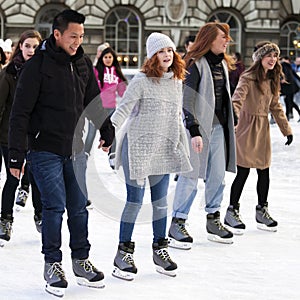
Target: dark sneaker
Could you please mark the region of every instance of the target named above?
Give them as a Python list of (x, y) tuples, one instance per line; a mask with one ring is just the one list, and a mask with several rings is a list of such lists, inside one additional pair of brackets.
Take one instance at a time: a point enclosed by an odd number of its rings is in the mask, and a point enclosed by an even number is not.
[(118, 246), (118, 250), (114, 260), (114, 265), (115, 267), (112, 274), (115, 277), (129, 281), (133, 280), (137, 271), (137, 269), (134, 262), (133, 256), (135, 245), (135, 243), (130, 241), (131, 242), (120, 243)]
[(234, 243), (233, 242), (232, 238), (233, 236), (232, 232), (223, 226), (220, 220), (220, 212), (218, 211), (214, 213), (207, 214), (207, 220), (206, 227), (208, 234), (208, 240), (215, 242), (230, 244)]
[(169, 246), (174, 248), (187, 250), (191, 249), (192, 243), (193, 243), (193, 239), (189, 234), (186, 228), (186, 224), (185, 222), (186, 220), (181, 218), (177, 218), (173, 217), (172, 220), (169, 231), (168, 235), (169, 241)]
[(168, 250), (168, 240), (166, 239), (160, 239), (157, 243), (153, 243), (152, 247), (153, 251), (153, 260), (156, 267), (156, 271), (162, 274), (167, 275), (173, 277), (177, 276), (176, 275), (177, 263), (173, 262), (169, 255)]
[(96, 268), (93, 265), (88, 259), (72, 259), (72, 263), (73, 271), (76, 277), (77, 281), (78, 284), (81, 285), (89, 287), (98, 288), (103, 288), (104, 286), (103, 280), (104, 278), (104, 274)]
[(65, 274), (62, 268), (62, 266), (60, 262), (56, 262), (52, 263), (45, 263), (44, 268), (44, 279), (47, 281), (45, 290), (49, 293), (58, 297), (63, 297), (66, 289), (68, 285), (68, 282), (66, 281)]
[(256, 216), (257, 228), (263, 230), (275, 232), (277, 231), (277, 227), (278, 223), (270, 216), (267, 205), (264, 206), (258, 205), (256, 207)]
[(227, 209), (224, 221), (224, 224), (230, 227), (229, 229), (235, 234), (238, 235), (242, 235), (244, 232), (246, 227), (241, 218), (239, 211), (239, 209), (235, 209), (231, 204)]

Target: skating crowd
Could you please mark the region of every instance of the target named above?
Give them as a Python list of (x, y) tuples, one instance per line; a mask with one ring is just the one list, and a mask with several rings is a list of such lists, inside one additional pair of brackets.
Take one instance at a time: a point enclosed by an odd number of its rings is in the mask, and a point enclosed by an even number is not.
[[(293, 134), (288, 121), (292, 116), (292, 108), (300, 112), (292, 97), (299, 91), (298, 65), (292, 66), (287, 58), (280, 63), (280, 48), (274, 43), (265, 40), (254, 45), (253, 63), (246, 69), (238, 52), (230, 56), (226, 50), (232, 40), (228, 23), (208, 22), (200, 28), (196, 36), (189, 36), (186, 42), (186, 52), (181, 56), (171, 38), (159, 32), (152, 32), (146, 39), (146, 58), (140, 70), (129, 83), (122, 72), (115, 52), (107, 42), (99, 46), (94, 65), (82, 49), (85, 16), (73, 10), (64, 10), (54, 18), (51, 35), (44, 41), (36, 30), (25, 30), (13, 50), (11, 40), (0, 41), (1, 58), (0, 89), (0, 147), (6, 169), (6, 179), (2, 192), (0, 228), (0, 241), (3, 245), (11, 239), (14, 203), (24, 207), (31, 187), (35, 226), (41, 234), (46, 292), (62, 298), (68, 285), (62, 265), (61, 232), (63, 213), (67, 209), (72, 266), (78, 284), (94, 288), (104, 288), (104, 274), (93, 265), (89, 257), (90, 245), (88, 238), (88, 207), (91, 203), (86, 186), (86, 174), (87, 162), (97, 129), (101, 130), (98, 148), (108, 153), (108, 159), (112, 169), (123, 168), (127, 195), (120, 221), (118, 245), (113, 263), (112, 275), (117, 278), (130, 281), (134, 279), (138, 271), (134, 261), (135, 243), (132, 239), (135, 223), (142, 206), (147, 182), (151, 191), (153, 243), (153, 262), (158, 273), (172, 277), (176, 276), (177, 265), (170, 257), (168, 247), (189, 250), (194, 240), (187, 231), (186, 221), (197, 192), (198, 180), (203, 179), (205, 188), (206, 231), (211, 242), (233, 244), (233, 235), (243, 235), (246, 227), (240, 216), (240, 198), (251, 167), (257, 170), (257, 191), (256, 220), (258, 229), (275, 232), (279, 223), (270, 216), (268, 198), (270, 178), (271, 150), (269, 112), (289, 145), (293, 142)], [(236, 173), (230, 192), (230, 202), (222, 223), (220, 213), (225, 187), (224, 181), (226, 171)], [(176, 174), (176, 186), (171, 223), (167, 231), (167, 196), (171, 174)], [(83, 131), (86, 118), (90, 126), (84, 143)], [(286, 113), (280, 102), (280, 92), (285, 97)]]

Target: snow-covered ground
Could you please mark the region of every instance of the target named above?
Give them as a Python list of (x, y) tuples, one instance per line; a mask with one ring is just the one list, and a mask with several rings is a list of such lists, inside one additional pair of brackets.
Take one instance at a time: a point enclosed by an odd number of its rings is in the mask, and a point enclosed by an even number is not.
[[(107, 155), (96, 148), (96, 143), (88, 163), (88, 182), (89, 198), (94, 202), (94, 209), (90, 209), (89, 238), (92, 246), (90, 256), (91, 262), (105, 273), (105, 289), (95, 289), (77, 286), (71, 267), (70, 251), (68, 245), (69, 238), (65, 216), (63, 228), (63, 265), (69, 285), (66, 291), (64, 299), (84, 299), (125, 300), (146, 299), (175, 300), (179, 299), (242, 300), (293, 300), (300, 299), (298, 287), (300, 280), (300, 221), (300, 123), (296, 122), (298, 116), (295, 111), (295, 120), (290, 121), (294, 132), (294, 141), (290, 147), (284, 145), (286, 139), (281, 134), (276, 124), (271, 126), (273, 157), (269, 198), (269, 207), (271, 214), (279, 223), (278, 232), (274, 233), (261, 231), (256, 228), (255, 218), (256, 192), (256, 171), (252, 169), (245, 187), (241, 201), (241, 213), (247, 228), (244, 236), (235, 236), (233, 245), (225, 245), (208, 241), (205, 228), (205, 213), (203, 209), (203, 183), (199, 181), (199, 191), (190, 213), (188, 230), (194, 239), (193, 248), (189, 251), (170, 249), (170, 255), (178, 265), (178, 274), (174, 279), (157, 273), (153, 266), (151, 245), (152, 241), (151, 214), (148, 191), (144, 206), (134, 232), (133, 239), (136, 243), (135, 260), (138, 270), (137, 278), (131, 283), (112, 277), (113, 262), (118, 242), (119, 218), (123, 207), (126, 193), (121, 174), (113, 172), (108, 165)], [(0, 249), (0, 300), (13, 299), (57, 299), (44, 291), (43, 266), (40, 236), (34, 227), (32, 206), (29, 200), (25, 207), (21, 212), (16, 212), (11, 241)], [(228, 204), (230, 188), (234, 175), (227, 172), (225, 194), (221, 214), (222, 219)], [(171, 208), (175, 185), (171, 176), (169, 201)], [(1, 185), (5, 176), (2, 170)]]

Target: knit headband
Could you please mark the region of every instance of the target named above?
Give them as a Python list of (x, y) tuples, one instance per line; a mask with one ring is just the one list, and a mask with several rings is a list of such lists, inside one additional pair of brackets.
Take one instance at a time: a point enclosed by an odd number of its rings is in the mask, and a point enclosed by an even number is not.
[(272, 43), (268, 43), (260, 47), (253, 53), (252, 58), (254, 62), (261, 60), (264, 56), (271, 52), (274, 52), (278, 54), (278, 56), (280, 55), (280, 51), (278, 46), (276, 44)]

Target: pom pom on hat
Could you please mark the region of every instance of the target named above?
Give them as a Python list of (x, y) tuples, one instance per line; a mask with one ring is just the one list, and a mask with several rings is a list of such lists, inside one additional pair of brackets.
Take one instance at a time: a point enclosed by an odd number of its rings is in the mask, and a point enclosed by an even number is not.
[(174, 51), (176, 51), (176, 47), (173, 41), (167, 35), (160, 33), (156, 32), (152, 32), (147, 39), (146, 43), (147, 57), (149, 59), (162, 48), (167, 48), (171, 47)]
[(2, 39), (0, 39), (0, 46), (3, 50), (5, 52), (12, 52), (12, 40), (10, 39), (6, 39), (5, 41)]

